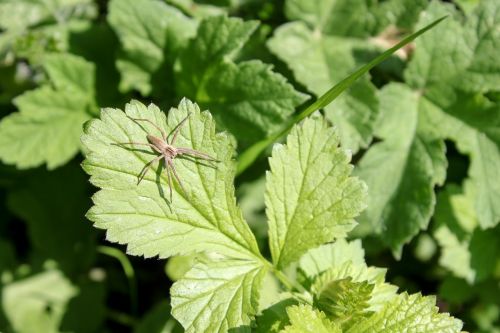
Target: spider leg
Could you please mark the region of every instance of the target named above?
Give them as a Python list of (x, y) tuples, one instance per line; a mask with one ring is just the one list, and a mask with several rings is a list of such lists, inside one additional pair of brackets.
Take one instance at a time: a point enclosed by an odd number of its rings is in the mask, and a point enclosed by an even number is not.
[(159, 130), (162, 135), (162, 137), (165, 141), (167, 137), (165, 132), (158, 126), (150, 120), (149, 119), (139, 118), (129, 118), (135, 121), (144, 121), (149, 123), (157, 129)]
[(155, 162), (160, 160), (163, 156), (161, 155), (159, 155), (152, 160), (146, 164), (145, 165), (141, 171), (138, 177), (138, 184), (137, 182), (138, 186), (144, 177), (147, 171), (149, 166)]
[(116, 145), (123, 145), (128, 144), (137, 145), (141, 145), (148, 146), (152, 148), (157, 152), (161, 154), (162, 152), (154, 145), (150, 143), (146, 143), (128, 142), (125, 142), (121, 143), (116, 143)]
[(172, 184), (171, 175), (170, 166), (167, 160), (167, 158), (168, 157), (164, 156), (165, 168), (165, 170), (167, 174), (169, 190), (170, 198), (170, 202), (174, 201), (173, 200), (172, 188)]
[(148, 146), (152, 147), (153, 145), (149, 143), (145, 143), (133, 142), (118, 142), (120, 143), (116, 143), (116, 145), (124, 145), (128, 144), (135, 145), (141, 145)]
[(180, 155), (192, 155), (192, 156), (207, 160), (211, 161), (220, 162), (217, 159), (205, 153), (195, 150), (188, 148), (177, 148), (177, 153)]
[(174, 175), (174, 176), (178, 182), (183, 192), (187, 195), (187, 193), (177, 173), (172, 159), (166, 159), (166, 161), (169, 165)]
[(189, 114), (176, 126), (174, 130), (172, 139), (170, 143), (172, 145), (174, 145), (175, 142), (178, 134), (181, 128), (184, 124), (186, 120), (187, 120), (191, 113), (187, 113)]

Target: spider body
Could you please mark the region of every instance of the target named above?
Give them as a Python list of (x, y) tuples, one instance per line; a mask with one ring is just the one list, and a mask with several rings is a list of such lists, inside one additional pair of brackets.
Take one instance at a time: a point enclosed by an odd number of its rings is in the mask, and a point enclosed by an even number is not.
[(145, 165), (138, 177), (138, 183), (139, 185), (147, 172), (148, 168), (154, 163), (163, 160), (167, 176), (170, 194), (170, 201), (172, 201), (172, 179), (171, 172), (176, 179), (185, 194), (186, 192), (178, 175), (174, 165), (174, 159), (180, 155), (187, 155), (205, 160), (217, 162), (216, 159), (205, 153), (189, 148), (175, 147), (174, 145), (178, 134), (181, 128), (189, 117), (189, 113), (174, 129), (172, 135), (172, 139), (169, 141), (168, 137), (164, 131), (151, 121), (148, 119), (130, 118), (135, 121), (144, 121), (149, 123), (155, 127), (161, 134), (161, 138), (148, 133), (146, 136), (148, 143), (134, 142), (130, 142), (118, 143), (120, 144), (141, 145), (148, 146), (158, 153), (160, 154)]

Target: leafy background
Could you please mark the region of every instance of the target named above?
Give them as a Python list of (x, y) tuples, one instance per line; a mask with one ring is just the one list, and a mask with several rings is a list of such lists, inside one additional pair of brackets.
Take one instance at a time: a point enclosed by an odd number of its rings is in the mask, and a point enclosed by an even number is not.
[[(500, 332), (500, 321), (500, 150), (500, 3), (496, 1), (359, 0), (283, 1), (235, 0), (202, 1), (182, 0), (122, 0), (102, 1), (80, 0), (0, 0), (0, 244), (1, 297), (0, 331), (33, 332), (42, 328), (44, 332), (170, 332), (180, 331), (180, 326), (170, 315), (169, 288), (191, 265), (192, 257), (177, 256), (167, 260), (124, 257), (125, 247), (107, 242), (104, 234), (83, 217), (90, 207), (93, 189), (80, 165), (83, 159), (80, 138), (84, 122), (98, 116), (100, 107), (122, 108), (131, 98), (158, 105), (165, 111), (186, 97), (212, 112), (219, 129), (227, 129), (240, 152), (279, 129), (281, 124), (359, 66), (394, 44), (403, 34), (411, 32), (446, 14), (449, 18), (372, 71), (321, 112), (337, 127), (343, 146), (350, 149), (356, 166), (354, 172), (368, 184), (368, 205), (351, 237), (362, 239), (368, 265), (390, 268), (386, 279), (408, 293), (438, 294), (438, 307), (465, 321), (464, 329), (473, 332)], [(264, 206), (264, 171), (279, 161), (261, 158), (237, 178), (236, 189), (243, 213), (265, 255), (275, 256), (276, 248), (268, 248)], [(284, 266), (295, 255), (283, 252)]]

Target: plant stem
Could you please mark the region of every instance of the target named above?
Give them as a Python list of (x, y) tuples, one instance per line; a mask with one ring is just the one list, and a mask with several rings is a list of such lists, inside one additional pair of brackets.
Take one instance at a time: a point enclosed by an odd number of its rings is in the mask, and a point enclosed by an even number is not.
[(119, 249), (107, 246), (98, 246), (98, 252), (107, 255), (116, 259), (120, 262), (125, 275), (128, 281), (130, 298), (131, 308), (132, 314), (137, 315), (137, 310), (138, 304), (137, 283), (135, 277), (135, 273), (132, 265), (125, 254), (121, 251)]

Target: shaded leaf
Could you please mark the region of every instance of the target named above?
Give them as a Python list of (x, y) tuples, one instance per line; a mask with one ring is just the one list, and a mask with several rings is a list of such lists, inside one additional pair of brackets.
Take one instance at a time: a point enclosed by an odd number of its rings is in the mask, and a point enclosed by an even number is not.
[(70, 54), (56, 54), (46, 57), (44, 65), (54, 87), (48, 84), (27, 92), (15, 99), (14, 104), (21, 110), (3, 118), (0, 124), (0, 157), (6, 164), (14, 164), (21, 169), (33, 167), (46, 163), (48, 168), (52, 169), (64, 164), (78, 153), (80, 146), (79, 138), (82, 130), (82, 124), (91, 118), (96, 108), (94, 94), (94, 66), (81, 58)]
[(272, 71), (270, 66), (256, 60), (243, 62), (235, 64), (233, 60), (235, 56), (240, 50), (257, 27), (257, 23), (253, 21), (246, 22), (240, 19), (220, 16), (203, 19), (199, 27), (197, 36), (189, 44), (180, 57), (180, 68), (177, 73), (178, 94), (193, 98), (203, 107), (209, 108), (220, 125), (227, 129), (240, 140), (245, 143), (254, 142), (277, 130), (294, 111), (295, 107), (305, 101), (305, 96), (296, 92), (283, 76)]

